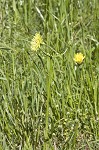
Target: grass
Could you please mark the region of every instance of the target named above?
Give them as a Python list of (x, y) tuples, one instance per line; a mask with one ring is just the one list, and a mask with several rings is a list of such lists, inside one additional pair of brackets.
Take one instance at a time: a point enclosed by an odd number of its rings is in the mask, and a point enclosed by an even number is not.
[[(99, 41), (99, 10), (98, 8), (99, 4), (98, 0), (88, 0), (84, 1), (70, 0), (53, 1), (49, 0), (43, 1), (37, 0), (20, 1), (10, 0), (8, 1), (2, 0), (0, 2), (0, 150), (99, 150)], [(36, 53), (31, 50), (31, 41), (34, 35), (39, 32), (41, 33), (44, 43)], [(76, 52), (81, 52), (85, 57), (85, 58), (81, 65), (76, 65), (73, 59)]]

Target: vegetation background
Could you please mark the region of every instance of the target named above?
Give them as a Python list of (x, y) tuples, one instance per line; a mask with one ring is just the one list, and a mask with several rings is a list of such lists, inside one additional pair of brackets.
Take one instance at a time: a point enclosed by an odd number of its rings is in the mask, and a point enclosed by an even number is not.
[[(99, 150), (99, 41), (99, 0), (22, 0), (0, 0), (0, 150)], [(36, 32), (42, 35), (44, 43), (36, 53), (31, 50), (31, 41)], [(76, 52), (81, 52), (85, 57), (85, 58), (81, 65), (76, 65), (73, 59)]]

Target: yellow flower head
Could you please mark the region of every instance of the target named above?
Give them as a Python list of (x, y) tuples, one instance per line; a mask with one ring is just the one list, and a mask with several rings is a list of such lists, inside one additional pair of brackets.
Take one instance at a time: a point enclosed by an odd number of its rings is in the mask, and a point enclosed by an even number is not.
[(38, 49), (39, 47), (40, 49), (40, 44), (43, 44), (43, 40), (41, 35), (39, 34), (41, 33), (36, 33), (31, 42), (31, 48), (33, 51), (37, 51)]
[(85, 57), (85, 55), (84, 57), (82, 53), (77, 53), (76, 55), (75, 53), (74, 60), (77, 64), (81, 64), (83, 61)]

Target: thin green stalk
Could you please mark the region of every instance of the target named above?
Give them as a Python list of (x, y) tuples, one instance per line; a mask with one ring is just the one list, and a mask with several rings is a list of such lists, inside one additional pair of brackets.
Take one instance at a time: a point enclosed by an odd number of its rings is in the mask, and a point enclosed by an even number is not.
[[(46, 107), (46, 119), (45, 117), (46, 121), (45, 119), (46, 124), (45, 131), (45, 140), (48, 140), (48, 133), (49, 119), (49, 103), (51, 96), (51, 84), (52, 70), (52, 61), (50, 57), (48, 57), (47, 60), (48, 76), (47, 74), (47, 94)], [(43, 149), (47, 150), (48, 146), (48, 145), (45, 141), (45, 147), (44, 145), (45, 148)]]

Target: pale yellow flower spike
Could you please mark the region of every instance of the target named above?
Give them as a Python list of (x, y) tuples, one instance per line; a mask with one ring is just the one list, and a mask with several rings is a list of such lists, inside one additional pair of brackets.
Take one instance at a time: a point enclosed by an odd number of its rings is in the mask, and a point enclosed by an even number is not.
[(81, 64), (83, 61), (85, 57), (85, 55), (84, 57), (82, 53), (77, 53), (76, 55), (75, 53), (74, 60), (77, 64)]
[(41, 33), (36, 33), (31, 42), (31, 48), (33, 51), (37, 51), (39, 49), (41, 44), (43, 44), (43, 40), (41, 35), (39, 34)]

